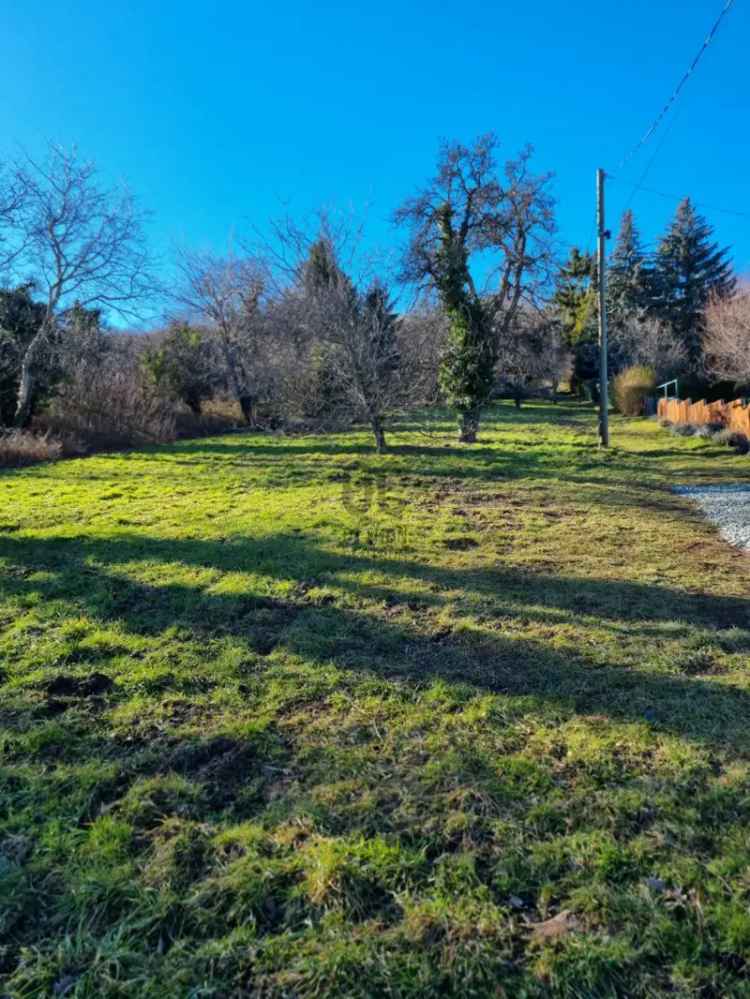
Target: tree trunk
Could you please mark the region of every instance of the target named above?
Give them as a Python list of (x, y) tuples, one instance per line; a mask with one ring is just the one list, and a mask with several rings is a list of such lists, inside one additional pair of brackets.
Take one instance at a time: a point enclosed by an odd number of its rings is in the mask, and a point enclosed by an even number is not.
[(371, 416), (371, 425), (375, 441), (375, 445), (377, 453), (383, 453), (386, 449), (386, 441), (383, 427), (379, 416)]
[(476, 442), (477, 433), (479, 428), (481, 413), (481, 407), (477, 406), (469, 410), (461, 412), (461, 420), (459, 438), (460, 442), (472, 444)]
[(22, 361), (14, 421), (15, 427), (26, 428), (31, 420), (34, 399), (35, 377), (35, 368), (38, 351), (45, 333), (44, 326), (32, 339), (27, 348)]
[(522, 405), (522, 401), (523, 397), (520, 393), (516, 393), (514, 397), (514, 404), (516, 409), (521, 409)]
[(238, 399), (245, 421), (248, 426), (253, 426), (255, 421), (254, 410), (254, 397), (247, 394), (240, 394)]

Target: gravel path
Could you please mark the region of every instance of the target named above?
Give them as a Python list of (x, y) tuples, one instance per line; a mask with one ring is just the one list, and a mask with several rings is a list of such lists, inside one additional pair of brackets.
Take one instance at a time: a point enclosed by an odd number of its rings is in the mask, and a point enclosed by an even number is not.
[(673, 492), (686, 496), (695, 502), (709, 520), (717, 526), (723, 538), (732, 544), (745, 550), (750, 550), (750, 484), (736, 484), (731, 485), (699, 486), (674, 486)]

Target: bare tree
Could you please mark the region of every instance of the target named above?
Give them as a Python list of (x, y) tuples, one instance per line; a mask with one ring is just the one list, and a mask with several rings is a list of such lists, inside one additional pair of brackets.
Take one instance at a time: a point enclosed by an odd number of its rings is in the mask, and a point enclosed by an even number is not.
[(176, 297), (182, 308), (188, 310), (188, 318), (202, 321), (217, 338), (224, 377), (228, 387), (240, 406), (246, 422), (251, 426), (255, 420), (255, 409), (261, 386), (263, 367), (261, 355), (263, 324), (261, 302), (266, 283), (266, 269), (256, 257), (219, 256), (207, 252), (181, 251), (178, 264), (182, 277), (182, 286)]
[(410, 407), (435, 405), (440, 399), (439, 373), (440, 359), (444, 353), (448, 332), (448, 323), (444, 312), (432, 303), (422, 300), (411, 310), (399, 316), (396, 329), (400, 362), (401, 378), (409, 388), (408, 394)]
[(333, 424), (345, 417), (368, 421), (379, 452), (386, 447), (385, 428), (387, 417), (409, 395), (400, 356), (397, 316), (392, 306), (384, 279), (376, 276), (376, 255), (363, 252), (361, 223), (351, 215), (322, 210), (303, 225), (287, 217), (271, 224), (272, 239), (263, 243), (263, 253), (273, 277), (275, 295), (267, 310), (274, 325), (277, 355), (293, 355), (299, 368), (306, 368), (313, 390), (309, 395), (317, 411), (323, 406), (328, 412), (315, 415)]
[(653, 369), (658, 380), (674, 377), (685, 369), (688, 361), (688, 353), (684, 341), (678, 339), (670, 325), (656, 317), (643, 313), (630, 313), (613, 325), (610, 336), (610, 355), (614, 369), (619, 370), (633, 366), (645, 366)]
[(451, 324), (441, 371), (442, 390), (461, 415), (461, 441), (475, 442), (482, 408), (492, 389), (494, 370), (499, 350), (523, 302), (532, 300), (551, 275), (556, 253), (552, 240), (555, 230), (554, 203), (548, 189), (551, 175), (534, 176), (529, 169), (531, 150), (525, 148), (516, 159), (507, 161), (502, 175), (498, 174), (495, 157), (498, 141), (492, 133), (478, 138), (471, 148), (458, 143), (445, 144), (440, 152), (437, 174), (422, 192), (406, 201), (396, 213), (395, 222), (409, 227), (410, 241), (403, 263), (402, 278), (417, 288), (436, 290)]
[(742, 386), (750, 384), (750, 280), (743, 280), (732, 297), (714, 297), (710, 302), (706, 311), (706, 329), (703, 346), (706, 368), (709, 374), (719, 378), (733, 381)]
[(518, 310), (513, 323), (499, 339), (496, 373), (499, 387), (509, 391), (518, 408), (531, 391), (547, 388), (554, 394), (561, 378), (569, 366), (569, 353), (564, 344), (561, 326), (551, 312), (527, 306)]
[(25, 203), (28, 183), (25, 173), (16, 168), (9, 168), (0, 163), (0, 277), (6, 275), (26, 248), (25, 235), (20, 225), (20, 212)]
[(320, 341), (328, 346), (328, 358), (338, 386), (347, 398), (354, 413), (370, 423), (378, 453), (386, 448), (385, 421), (388, 413), (397, 403), (403, 389), (400, 373), (400, 360), (396, 330), (396, 317), (384, 284), (376, 280), (364, 289), (358, 288), (338, 264), (334, 245), (323, 235), (310, 246), (308, 254), (298, 273), (298, 280), (306, 301), (308, 319)]
[(156, 293), (144, 232), (144, 216), (127, 190), (108, 189), (99, 185), (95, 164), (80, 159), (76, 151), (50, 146), (44, 162), (27, 157), (14, 165), (5, 214), (6, 252), (12, 273), (32, 282), (44, 304), (43, 318), (22, 359), (15, 422), (23, 427), (30, 419), (37, 371), (60, 312), (76, 303), (83, 308), (100, 308), (122, 316), (134, 317), (136, 306)]

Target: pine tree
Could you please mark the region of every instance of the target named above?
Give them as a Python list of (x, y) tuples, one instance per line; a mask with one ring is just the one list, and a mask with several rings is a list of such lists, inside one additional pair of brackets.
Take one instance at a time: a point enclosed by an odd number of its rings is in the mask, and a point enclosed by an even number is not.
[(625, 321), (632, 316), (641, 315), (649, 309), (651, 296), (651, 277), (632, 211), (628, 209), (623, 215), (620, 228), (608, 266), (608, 316), (610, 324), (614, 326)]
[(704, 218), (698, 214), (689, 198), (685, 198), (679, 205), (674, 218), (660, 242), (656, 254), (654, 272), (654, 305), (658, 316), (670, 325), (677, 339), (684, 344), (690, 369), (697, 374), (702, 368), (702, 341), (705, 327), (704, 312), (711, 296), (725, 297), (732, 294), (736, 284), (728, 254), (728, 248), (721, 248), (712, 239), (714, 230)]

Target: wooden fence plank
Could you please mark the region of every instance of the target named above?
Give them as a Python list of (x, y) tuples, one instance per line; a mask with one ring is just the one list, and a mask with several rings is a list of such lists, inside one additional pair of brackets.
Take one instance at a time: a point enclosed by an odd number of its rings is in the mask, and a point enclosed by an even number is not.
[(704, 425), (710, 423), (721, 423), (728, 428), (744, 434), (750, 437), (750, 406), (745, 406), (741, 398), (726, 402), (718, 400), (709, 403), (702, 399), (694, 403), (689, 399), (683, 400), (672, 397), (659, 399), (657, 409), (658, 418), (678, 424)]

